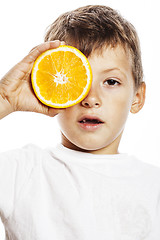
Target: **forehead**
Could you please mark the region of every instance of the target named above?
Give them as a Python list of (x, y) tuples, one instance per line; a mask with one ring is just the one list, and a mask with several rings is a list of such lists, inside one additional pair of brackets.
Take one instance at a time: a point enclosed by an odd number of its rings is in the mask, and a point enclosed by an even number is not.
[(124, 71), (128, 71), (132, 72), (132, 62), (131, 57), (129, 53), (129, 49), (128, 51), (121, 46), (122, 45), (118, 45), (115, 47), (102, 47), (104, 48), (100, 51), (93, 51), (91, 55), (88, 58), (89, 61), (92, 67), (92, 68), (96, 68), (99, 71), (107, 69), (118, 68), (123, 70)]

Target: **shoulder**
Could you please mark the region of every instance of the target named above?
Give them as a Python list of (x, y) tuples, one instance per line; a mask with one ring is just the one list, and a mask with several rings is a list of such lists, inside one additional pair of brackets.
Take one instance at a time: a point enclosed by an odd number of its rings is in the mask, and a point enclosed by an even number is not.
[(1, 152), (0, 155), (0, 162), (1, 166), (4, 164), (9, 164), (10, 166), (13, 164), (18, 164), (18, 165), (27, 163), (28, 167), (31, 164), (35, 164), (39, 161), (40, 161), (43, 155), (44, 151), (39, 147), (33, 144), (28, 144), (21, 148), (13, 149), (10, 150), (5, 152)]
[(33, 154), (38, 152), (41, 148), (40, 148), (37, 146), (33, 144), (28, 144), (20, 148), (12, 149), (8, 151), (2, 152), (0, 152), (0, 156), (1, 158), (4, 157), (24, 155)]
[(137, 158), (135, 158), (135, 163), (140, 170), (141, 175), (142, 175), (147, 178), (150, 179), (148, 178), (156, 179), (160, 181), (160, 167), (144, 161)]
[(14, 149), (4, 152), (0, 152), (0, 168), (2, 169), (3, 167), (7, 169), (20, 168), (26, 170), (30, 170), (41, 165), (42, 164), (44, 165), (52, 163), (52, 166), (57, 166), (61, 165), (61, 160), (60, 162), (58, 157), (57, 159), (57, 150), (56, 148), (52, 148), (52, 151), (49, 150), (49, 148), (43, 148), (38, 146), (34, 144), (28, 144), (20, 148)]

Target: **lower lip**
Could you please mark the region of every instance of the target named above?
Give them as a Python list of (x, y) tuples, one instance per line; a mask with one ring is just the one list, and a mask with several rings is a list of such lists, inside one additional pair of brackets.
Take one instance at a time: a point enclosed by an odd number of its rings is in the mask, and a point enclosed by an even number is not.
[(94, 131), (100, 128), (101, 126), (102, 128), (103, 123), (99, 124), (93, 124), (85, 123), (81, 123), (79, 122), (80, 127), (85, 130), (92, 131)]

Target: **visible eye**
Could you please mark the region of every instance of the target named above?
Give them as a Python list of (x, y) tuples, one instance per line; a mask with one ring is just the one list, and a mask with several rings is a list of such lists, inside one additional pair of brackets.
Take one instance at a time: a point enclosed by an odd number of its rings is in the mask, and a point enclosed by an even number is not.
[(108, 79), (104, 81), (104, 84), (107, 85), (112, 86), (119, 85), (121, 83), (114, 79)]

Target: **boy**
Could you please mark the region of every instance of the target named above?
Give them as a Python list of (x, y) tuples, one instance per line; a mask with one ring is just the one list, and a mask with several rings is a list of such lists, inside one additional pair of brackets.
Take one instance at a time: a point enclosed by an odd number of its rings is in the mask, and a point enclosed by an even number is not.
[[(0, 214), (5, 227), (7, 239), (22, 240), (47, 240), (51, 239), (66, 240), (98, 240), (160, 240), (160, 204), (159, 200), (160, 188), (160, 172), (159, 168), (146, 164), (127, 154), (119, 154), (118, 148), (129, 111), (136, 113), (143, 107), (145, 96), (145, 88), (138, 37), (133, 26), (123, 18), (114, 10), (108, 7), (95, 5), (83, 7), (71, 12), (61, 15), (49, 28), (46, 34), (45, 43), (36, 47), (19, 63), (4, 76), (0, 83), (0, 117), (2, 118), (14, 111), (32, 111), (45, 114), (52, 117), (58, 114), (58, 118), (61, 129), (62, 143), (55, 148), (41, 149), (36, 146), (29, 145), (21, 149), (0, 154)], [(93, 81), (91, 89), (87, 96), (81, 103), (66, 109), (55, 109), (45, 106), (39, 102), (33, 93), (30, 82), (30, 75), (33, 64), (38, 55), (48, 49), (57, 47), (63, 43), (79, 48), (88, 58), (93, 72)]]

